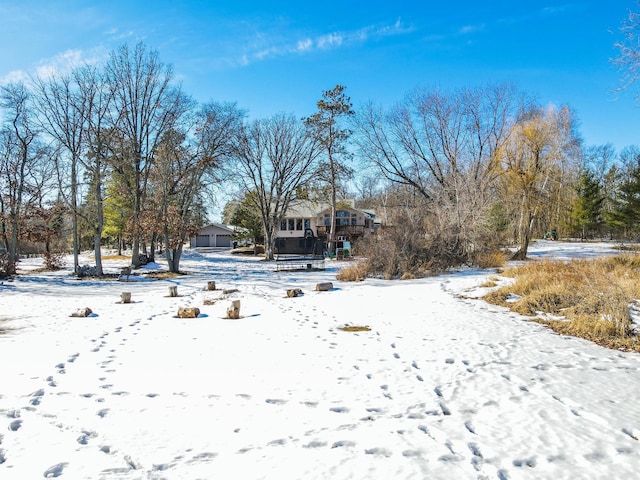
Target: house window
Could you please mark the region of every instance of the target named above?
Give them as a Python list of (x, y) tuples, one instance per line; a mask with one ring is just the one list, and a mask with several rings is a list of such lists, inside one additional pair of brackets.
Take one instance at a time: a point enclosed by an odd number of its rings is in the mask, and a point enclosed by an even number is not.
[(290, 230), (294, 230), (294, 219), (288, 219), (288, 229)]
[(336, 213), (336, 225), (339, 226), (346, 226), (350, 224), (350, 219), (351, 215), (349, 211), (343, 210), (338, 210)]
[(302, 219), (296, 219), (296, 230), (302, 231)]
[(311, 228), (311, 219), (304, 219), (304, 226), (305, 230)]
[(324, 225), (326, 226), (330, 226), (330, 214), (325, 214), (324, 217)]
[(287, 221), (285, 220), (281, 220), (280, 225), (280, 230), (283, 231), (287, 229)]
[(351, 225), (357, 225), (357, 216), (354, 212), (351, 216)]

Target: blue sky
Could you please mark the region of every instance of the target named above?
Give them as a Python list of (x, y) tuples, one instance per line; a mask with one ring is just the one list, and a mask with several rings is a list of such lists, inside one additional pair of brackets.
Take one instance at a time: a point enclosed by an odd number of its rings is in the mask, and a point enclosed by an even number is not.
[(172, 64), (183, 89), (198, 100), (235, 101), (253, 117), (262, 117), (285, 111), (300, 117), (311, 115), (322, 92), (339, 83), (345, 85), (354, 105), (371, 100), (387, 106), (403, 99), (405, 94), (417, 86), (454, 88), (509, 81), (536, 97), (540, 104), (567, 104), (576, 111), (585, 145), (613, 144), (618, 150), (629, 144), (640, 144), (640, 109), (631, 92), (614, 95), (621, 77), (609, 60), (618, 54), (613, 44), (620, 39), (619, 28), (629, 9), (639, 10), (636, 0), (479, 1), (328, 1), (320, 2), (288, 1), (122, 1), (0, 1), (0, 83), (52, 68), (64, 69), (85, 61), (100, 61), (125, 41), (133, 46), (140, 41), (157, 50), (163, 62)]

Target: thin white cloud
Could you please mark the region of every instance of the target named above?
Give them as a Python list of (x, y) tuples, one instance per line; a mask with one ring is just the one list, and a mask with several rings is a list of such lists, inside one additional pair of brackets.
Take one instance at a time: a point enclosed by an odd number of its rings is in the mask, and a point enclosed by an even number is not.
[(15, 70), (10, 72), (3, 77), (0, 78), (0, 85), (4, 85), (12, 83), (28, 82), (29, 78), (28, 73), (22, 70)]
[(75, 68), (88, 64), (96, 64), (105, 58), (106, 54), (102, 49), (98, 48), (88, 52), (80, 50), (68, 50), (58, 54), (51, 58), (41, 60), (37, 65), (35, 65), (32, 72), (21, 70), (12, 71), (0, 79), (0, 84), (4, 84), (24, 81), (29, 82), (32, 74), (38, 77), (46, 79), (58, 75), (62, 75), (68, 73)]
[(342, 45), (344, 38), (342, 34), (336, 33), (330, 33), (330, 34), (319, 37), (316, 43), (319, 49), (325, 49), (337, 47)]
[(305, 39), (298, 41), (296, 49), (297, 52), (302, 53), (311, 50), (313, 47), (313, 41), (309, 38), (305, 38)]
[(466, 35), (476, 33), (484, 30), (486, 26), (485, 24), (482, 24), (478, 25), (466, 25), (460, 28), (459, 30), (459, 34)]
[[(245, 66), (255, 61), (263, 61), (272, 58), (295, 54), (308, 54), (317, 51), (325, 51), (342, 48), (356, 44), (391, 36), (407, 34), (413, 31), (413, 27), (405, 24), (398, 18), (395, 22), (388, 24), (371, 25), (352, 31), (335, 31), (315, 36), (307, 36), (294, 41), (283, 41), (278, 44), (260, 48), (242, 54), (239, 59), (230, 63), (241, 66)], [(261, 35), (260, 41), (264, 46), (265, 39)]]
[(80, 50), (68, 50), (49, 59), (40, 62), (40, 64), (35, 69), (37, 77), (45, 78), (62, 73), (68, 72), (84, 63), (83, 52)]

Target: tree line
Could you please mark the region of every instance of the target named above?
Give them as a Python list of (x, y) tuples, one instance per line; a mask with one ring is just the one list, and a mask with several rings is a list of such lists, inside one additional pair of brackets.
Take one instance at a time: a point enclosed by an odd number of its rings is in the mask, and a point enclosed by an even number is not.
[(284, 113), (252, 120), (234, 103), (196, 103), (175, 81), (172, 67), (160, 61), (158, 52), (141, 43), (132, 48), (125, 44), (112, 52), (102, 65), (85, 65), (66, 73), (0, 86), (0, 238), (4, 251), (0, 272), (13, 275), (22, 244), (41, 244), (48, 263), (53, 266), (61, 252), (73, 251), (75, 273), (80, 272), (79, 253), (90, 245), (94, 252), (97, 274), (102, 275), (101, 246), (131, 247), (131, 266), (137, 267), (161, 250), (171, 272), (178, 272), (183, 245), (206, 221), (206, 205), (217, 190), (235, 191), (238, 201), (225, 207), (228, 219), (235, 210), (237, 223), (249, 223), (263, 235), (267, 258), (272, 258), (276, 232), (293, 199), (314, 196), (330, 201), (333, 220), (340, 197), (355, 196), (362, 206), (375, 207), (387, 225), (369, 247), (370, 253), (389, 257), (391, 264), (383, 267), (397, 273), (412, 269), (473, 263), (480, 255), (508, 244), (517, 245), (516, 257), (525, 258), (531, 238), (549, 233), (563, 237), (636, 239), (639, 233), (640, 199), (640, 149), (632, 145), (617, 153), (611, 145), (585, 147), (580, 139), (575, 114), (568, 106), (541, 106), (510, 83), (453, 89), (417, 88), (388, 109), (371, 102), (354, 108), (342, 84), (323, 92), (313, 115), (303, 119)]

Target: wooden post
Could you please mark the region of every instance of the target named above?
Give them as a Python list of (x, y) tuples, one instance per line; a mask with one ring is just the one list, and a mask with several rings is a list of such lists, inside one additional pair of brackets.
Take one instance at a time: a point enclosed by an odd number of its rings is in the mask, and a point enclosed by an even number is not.
[(169, 296), (172, 297), (177, 297), (178, 295), (177, 290), (177, 286), (169, 286)]
[(227, 310), (227, 318), (230, 319), (239, 319), (240, 317), (240, 300), (233, 300)]
[(119, 303), (131, 303), (131, 292), (121, 292), (121, 302)]
[(216, 286), (215, 281), (208, 281), (207, 284), (207, 290), (212, 291), (216, 290)]

